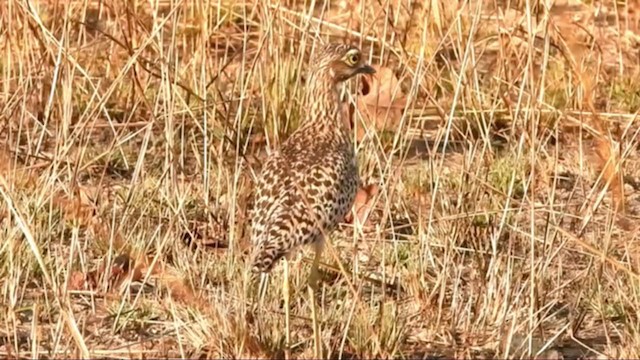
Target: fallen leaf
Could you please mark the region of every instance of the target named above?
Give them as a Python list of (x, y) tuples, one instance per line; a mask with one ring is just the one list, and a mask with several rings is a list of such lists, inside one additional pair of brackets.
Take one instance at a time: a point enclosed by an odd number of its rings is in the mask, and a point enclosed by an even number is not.
[(93, 200), (97, 195), (100, 189), (92, 187), (88, 187), (77, 185), (72, 192), (68, 193), (54, 192), (52, 202), (63, 211), (62, 213), (66, 221), (72, 222), (81, 226), (90, 228), (97, 225), (96, 206)]
[[(398, 79), (390, 68), (373, 65), (377, 73), (364, 76), (362, 82), (361, 96), (358, 99), (357, 106), (363, 116), (365, 127), (373, 126), (376, 131), (387, 130), (396, 130), (400, 122), (407, 100), (402, 90)], [(359, 140), (364, 136), (364, 130), (359, 127), (357, 136)]]
[(177, 269), (171, 268), (166, 271), (158, 277), (160, 283), (167, 288), (173, 298), (186, 303), (190, 303), (194, 304), (196, 298), (195, 294), (191, 288), (186, 282), (183, 275)]
[(118, 288), (126, 278), (129, 273), (131, 262), (129, 255), (125, 254), (121, 254), (114, 259), (111, 267), (107, 273), (106, 270), (105, 262), (96, 269), (87, 273), (80, 271), (74, 271), (70, 276), (67, 288), (69, 290), (85, 290), (96, 289), (101, 277), (107, 276), (108, 284), (108, 289)]
[(73, 271), (69, 278), (69, 281), (67, 285), (67, 289), (70, 290), (83, 290), (87, 289), (87, 278), (83, 272), (79, 271)]
[(124, 289), (123, 284), (128, 283), (142, 281), (147, 277), (155, 279), (159, 285), (165, 288), (171, 295), (176, 300), (196, 306), (201, 306), (204, 304), (197, 301), (197, 297), (194, 291), (187, 283), (183, 274), (175, 268), (160, 261), (153, 262), (154, 256), (146, 256), (138, 257), (134, 260), (129, 254), (123, 253), (114, 258), (112, 266), (107, 271), (106, 262), (94, 270), (86, 274), (80, 271), (74, 271), (70, 277), (67, 288), (70, 290), (82, 290), (95, 289), (101, 277), (107, 277), (108, 288), (107, 293), (113, 290), (120, 291)]
[(176, 268), (159, 261), (153, 264), (153, 256), (148, 256), (141, 261), (134, 269), (132, 274), (131, 281), (142, 281), (150, 271), (150, 277), (156, 279), (160, 285), (167, 289), (173, 298), (182, 302), (198, 307), (204, 304), (197, 301), (197, 297), (192, 288), (186, 282), (183, 274)]
[(355, 212), (355, 218), (359, 224), (365, 224), (371, 211), (373, 207), (373, 200), (378, 191), (378, 186), (374, 184), (371, 184), (359, 189), (358, 190), (355, 200), (351, 211), (346, 215), (345, 220), (348, 223), (354, 223), (354, 214)]
[(81, 271), (74, 271), (71, 273), (67, 287), (68, 290), (92, 290), (97, 288), (98, 280), (98, 276), (101, 272), (101, 269), (85, 273)]

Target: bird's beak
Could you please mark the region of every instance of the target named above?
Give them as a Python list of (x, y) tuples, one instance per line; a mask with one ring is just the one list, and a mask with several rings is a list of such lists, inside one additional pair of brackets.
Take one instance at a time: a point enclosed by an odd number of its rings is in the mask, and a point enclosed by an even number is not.
[(358, 73), (365, 74), (372, 74), (376, 73), (376, 70), (372, 67), (369, 65), (363, 65), (358, 69)]

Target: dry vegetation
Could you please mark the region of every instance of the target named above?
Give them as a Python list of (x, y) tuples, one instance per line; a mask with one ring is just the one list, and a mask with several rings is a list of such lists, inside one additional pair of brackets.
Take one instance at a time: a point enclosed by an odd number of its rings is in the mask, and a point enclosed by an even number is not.
[[(98, 357), (314, 357), (316, 350), (331, 358), (475, 357), (640, 358), (640, 255), (636, 230), (640, 208), (640, 169), (637, 116), (640, 105), (639, 2), (517, 1), (324, 1), (84, 0), (0, 1), (0, 358)], [(310, 302), (305, 287), (309, 267), (305, 251), (292, 263), (292, 326), (286, 335), (282, 307), (282, 268), (276, 266), (259, 307), (256, 287), (247, 280), (247, 215), (252, 185), (261, 162), (304, 118), (303, 83), (308, 57), (320, 40), (357, 42), (379, 70), (376, 77), (352, 82), (346, 92), (365, 187), (358, 196), (357, 212), (333, 236), (323, 259), (323, 290), (317, 294), (319, 338), (314, 339)]]

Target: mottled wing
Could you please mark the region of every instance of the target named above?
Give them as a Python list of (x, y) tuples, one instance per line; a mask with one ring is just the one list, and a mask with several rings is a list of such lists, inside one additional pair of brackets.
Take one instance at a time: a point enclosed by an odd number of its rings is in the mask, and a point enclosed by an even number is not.
[(252, 226), (251, 227), (251, 240), (255, 246), (259, 245), (263, 240), (264, 234), (269, 220), (282, 201), (281, 196), (282, 190), (281, 188), (282, 180), (287, 169), (284, 168), (285, 162), (281, 154), (276, 153), (266, 161), (257, 179), (256, 186), (254, 190), (254, 203), (251, 215)]
[[(335, 152), (315, 152), (315, 154), (322, 154), (319, 158), (302, 156), (296, 159), (280, 155), (265, 165), (265, 171), (258, 184), (256, 204), (253, 219), (253, 229), (252, 236), (256, 250), (253, 263), (253, 272), (268, 272), (280, 258), (286, 255), (295, 247), (311, 243), (319, 238), (323, 233), (332, 229), (343, 218), (353, 202), (356, 186), (353, 173), (357, 171), (354, 163), (343, 157), (337, 158), (328, 154)], [(308, 160), (316, 160), (311, 166)]]

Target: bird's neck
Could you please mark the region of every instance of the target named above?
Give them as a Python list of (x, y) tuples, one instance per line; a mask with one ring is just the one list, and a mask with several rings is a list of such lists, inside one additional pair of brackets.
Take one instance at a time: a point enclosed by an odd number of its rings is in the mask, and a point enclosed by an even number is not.
[(332, 132), (337, 131), (342, 132), (344, 129), (344, 123), (342, 111), (342, 103), (339, 96), (339, 86), (331, 76), (322, 72), (318, 72), (311, 75), (308, 89), (306, 105), (307, 106), (309, 126), (315, 127), (319, 130), (326, 130)]

